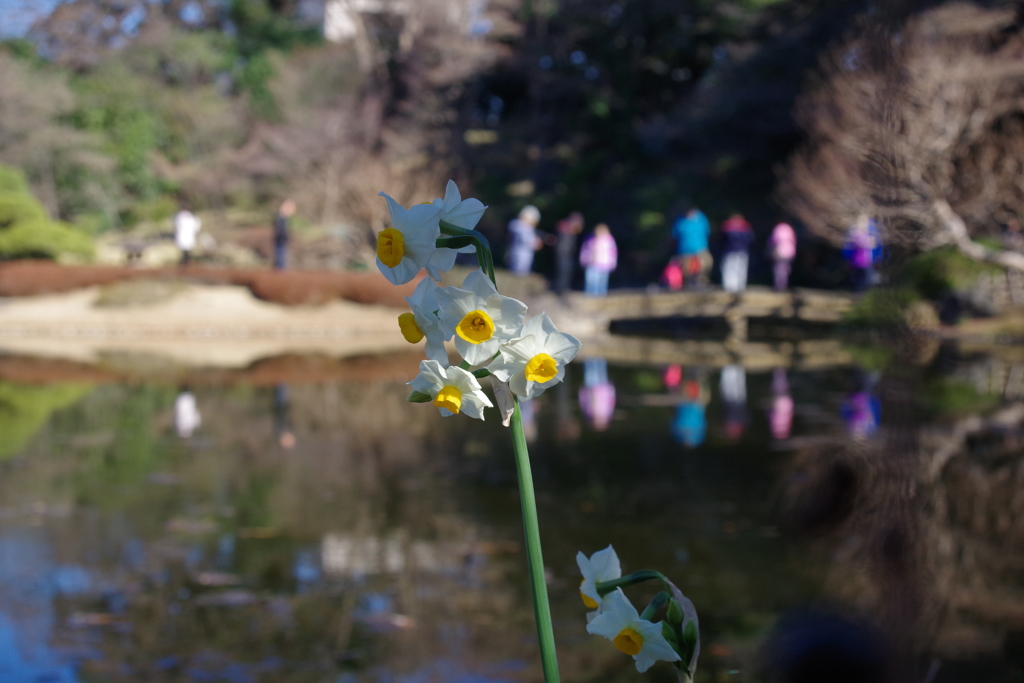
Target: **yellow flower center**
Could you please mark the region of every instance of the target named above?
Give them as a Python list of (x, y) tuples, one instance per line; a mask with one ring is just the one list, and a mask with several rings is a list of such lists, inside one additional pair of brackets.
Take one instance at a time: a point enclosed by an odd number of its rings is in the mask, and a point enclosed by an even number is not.
[(554, 378), (557, 374), (558, 369), (556, 360), (548, 354), (541, 353), (534, 356), (527, 364), (525, 370), (525, 376), (527, 380), (542, 383), (546, 382)]
[(624, 628), (613, 640), (613, 644), (622, 652), (628, 655), (635, 655), (639, 654), (643, 646), (643, 638), (634, 630), (630, 628)]
[(387, 228), (378, 233), (377, 248), (377, 256), (385, 266), (392, 268), (398, 266), (402, 260), (405, 252), (404, 245), (404, 237), (400, 231), (394, 228)]
[(417, 343), (423, 339), (425, 335), (416, 323), (414, 314), (409, 312), (398, 315), (398, 321), (401, 332), (404, 338), (410, 343)]
[[(600, 606), (594, 599), (582, 592), (582, 589), (580, 593), (583, 602), (586, 607), (590, 609), (596, 609)], [(581, 588), (585, 582), (585, 581), (581, 581)]]
[(440, 390), (433, 401), (433, 405), (440, 408), (444, 408), (453, 413), (459, 414), (462, 402), (462, 393), (457, 387), (450, 385), (446, 385)]
[(493, 320), (486, 312), (479, 310), (474, 310), (465, 315), (457, 326), (456, 331), (459, 337), (470, 343), (477, 344), (488, 341), (494, 335), (495, 327)]

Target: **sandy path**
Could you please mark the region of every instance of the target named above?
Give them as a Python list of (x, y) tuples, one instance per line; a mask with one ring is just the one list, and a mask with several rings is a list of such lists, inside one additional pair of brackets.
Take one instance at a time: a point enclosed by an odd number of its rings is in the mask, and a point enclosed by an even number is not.
[(255, 299), (247, 287), (198, 285), (187, 285), (171, 299), (157, 304), (115, 308), (94, 306), (101, 289), (93, 287), (67, 293), (24, 298), (0, 299), (0, 353), (60, 357), (91, 363), (107, 353), (158, 353), (181, 363), (225, 367), (241, 367), (263, 357), (289, 353), (324, 353), (338, 357), (410, 348), (397, 331), (396, 308), (335, 301), (316, 307), (287, 307)]

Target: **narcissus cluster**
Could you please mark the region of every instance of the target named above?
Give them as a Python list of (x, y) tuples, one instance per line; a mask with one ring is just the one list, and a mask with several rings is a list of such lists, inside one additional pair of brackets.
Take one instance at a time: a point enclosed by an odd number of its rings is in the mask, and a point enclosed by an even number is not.
[[(438, 287), (443, 273), (453, 267), (457, 253), (477, 250), (469, 236), (487, 208), (477, 199), (463, 199), (454, 181), (449, 181), (444, 198), (406, 208), (382, 192), (389, 209), (392, 224), (377, 236), (377, 264), (383, 274), (394, 284), (410, 283), (422, 268), (428, 273), (407, 300), (412, 311), (400, 315), (398, 321), (402, 336), (412, 344), (424, 340), (427, 359), (421, 363), (419, 375), (410, 383), (413, 390), (410, 401), (434, 403), (445, 417), (461, 413), (484, 420), (483, 407), (493, 406), (476, 380), (491, 375), (503, 385), (495, 391), (509, 390), (523, 400), (532, 399), (563, 380), (566, 365), (574, 359), (582, 345), (574, 336), (560, 332), (543, 312), (527, 321), (528, 305), (499, 293), (491, 277), (482, 268), (469, 274), (461, 287)], [(463, 361), (459, 367), (450, 367), (445, 343), (452, 340)]]

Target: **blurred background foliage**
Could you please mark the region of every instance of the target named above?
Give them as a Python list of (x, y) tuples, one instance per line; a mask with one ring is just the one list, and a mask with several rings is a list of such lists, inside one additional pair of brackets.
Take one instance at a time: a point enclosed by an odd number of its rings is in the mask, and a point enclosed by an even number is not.
[[(269, 215), (286, 195), (297, 200), (305, 224), (367, 236), (387, 219), (376, 193), (384, 187), (406, 204), (434, 197), (449, 176), (492, 207), (480, 227), (501, 250), (506, 222), (527, 202), (542, 209), (542, 230), (574, 210), (611, 226), (624, 256), (618, 277), (623, 284), (652, 281), (663, 267), (672, 221), (691, 203), (703, 207), (714, 225), (736, 210), (748, 215), (762, 243), (773, 222), (796, 213), (804, 245), (795, 284), (834, 285), (835, 242), (856, 202), (871, 194), (872, 183), (842, 156), (851, 149), (871, 149), (879, 133), (853, 124), (874, 115), (870, 99), (856, 93), (883, 92), (900, 60), (941, 64), (926, 83), (942, 89), (942, 71), (956, 64), (931, 57), (962, 53), (987, 66), (1003, 64), (1018, 48), (1021, 20), (1008, 3), (889, 2), (810, 0), (431, 0), (337, 5), (349, 8), (349, 33), (340, 43), (323, 40), (325, 0), (163, 0), (70, 0), (0, 47), (0, 162), (22, 169), (49, 215), (89, 233), (166, 221), (180, 205), (217, 214), (225, 225)], [(911, 251), (949, 242), (929, 202), (948, 199), (978, 236), (992, 236), (993, 225), (1024, 213), (1024, 196), (1009, 196), (1014, 166), (1005, 159), (984, 191), (951, 172), (949, 186), (921, 187), (912, 200), (894, 199), (902, 230), (924, 234)], [(935, 168), (975, 167), (1016, 139), (1016, 109), (1004, 111), (1022, 78), (1010, 68), (1000, 71), (1001, 114), (928, 162)], [(875, 65), (868, 57), (879, 28), (916, 38)], [(975, 231), (986, 192), (999, 194), (1000, 214)], [(909, 131), (929, 132), (912, 118), (898, 96), (891, 103)], [(984, 108), (986, 99), (969, 93), (964, 101)], [(547, 251), (539, 255), (538, 270), (550, 268)]]

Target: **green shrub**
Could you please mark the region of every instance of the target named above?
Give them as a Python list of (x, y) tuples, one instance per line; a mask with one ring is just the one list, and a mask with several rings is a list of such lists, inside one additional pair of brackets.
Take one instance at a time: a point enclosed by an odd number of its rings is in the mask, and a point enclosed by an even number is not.
[(44, 207), (29, 191), (23, 175), (15, 169), (0, 164), (0, 259), (25, 258), (44, 258), (55, 259), (62, 255), (71, 255), (79, 257), (90, 257), (94, 251), (91, 239), (84, 233), (63, 222), (50, 220)]
[(919, 299), (915, 291), (904, 288), (897, 289), (875, 288), (863, 295), (845, 316), (843, 322), (851, 326), (871, 328), (880, 328), (894, 326), (902, 321), (903, 313), (908, 306)]
[(954, 247), (942, 247), (923, 254), (913, 259), (909, 265), (910, 284), (925, 299), (934, 300), (951, 291), (969, 288), (974, 284), (980, 274), (999, 269), (995, 266), (987, 265), (974, 260), (961, 253)]

